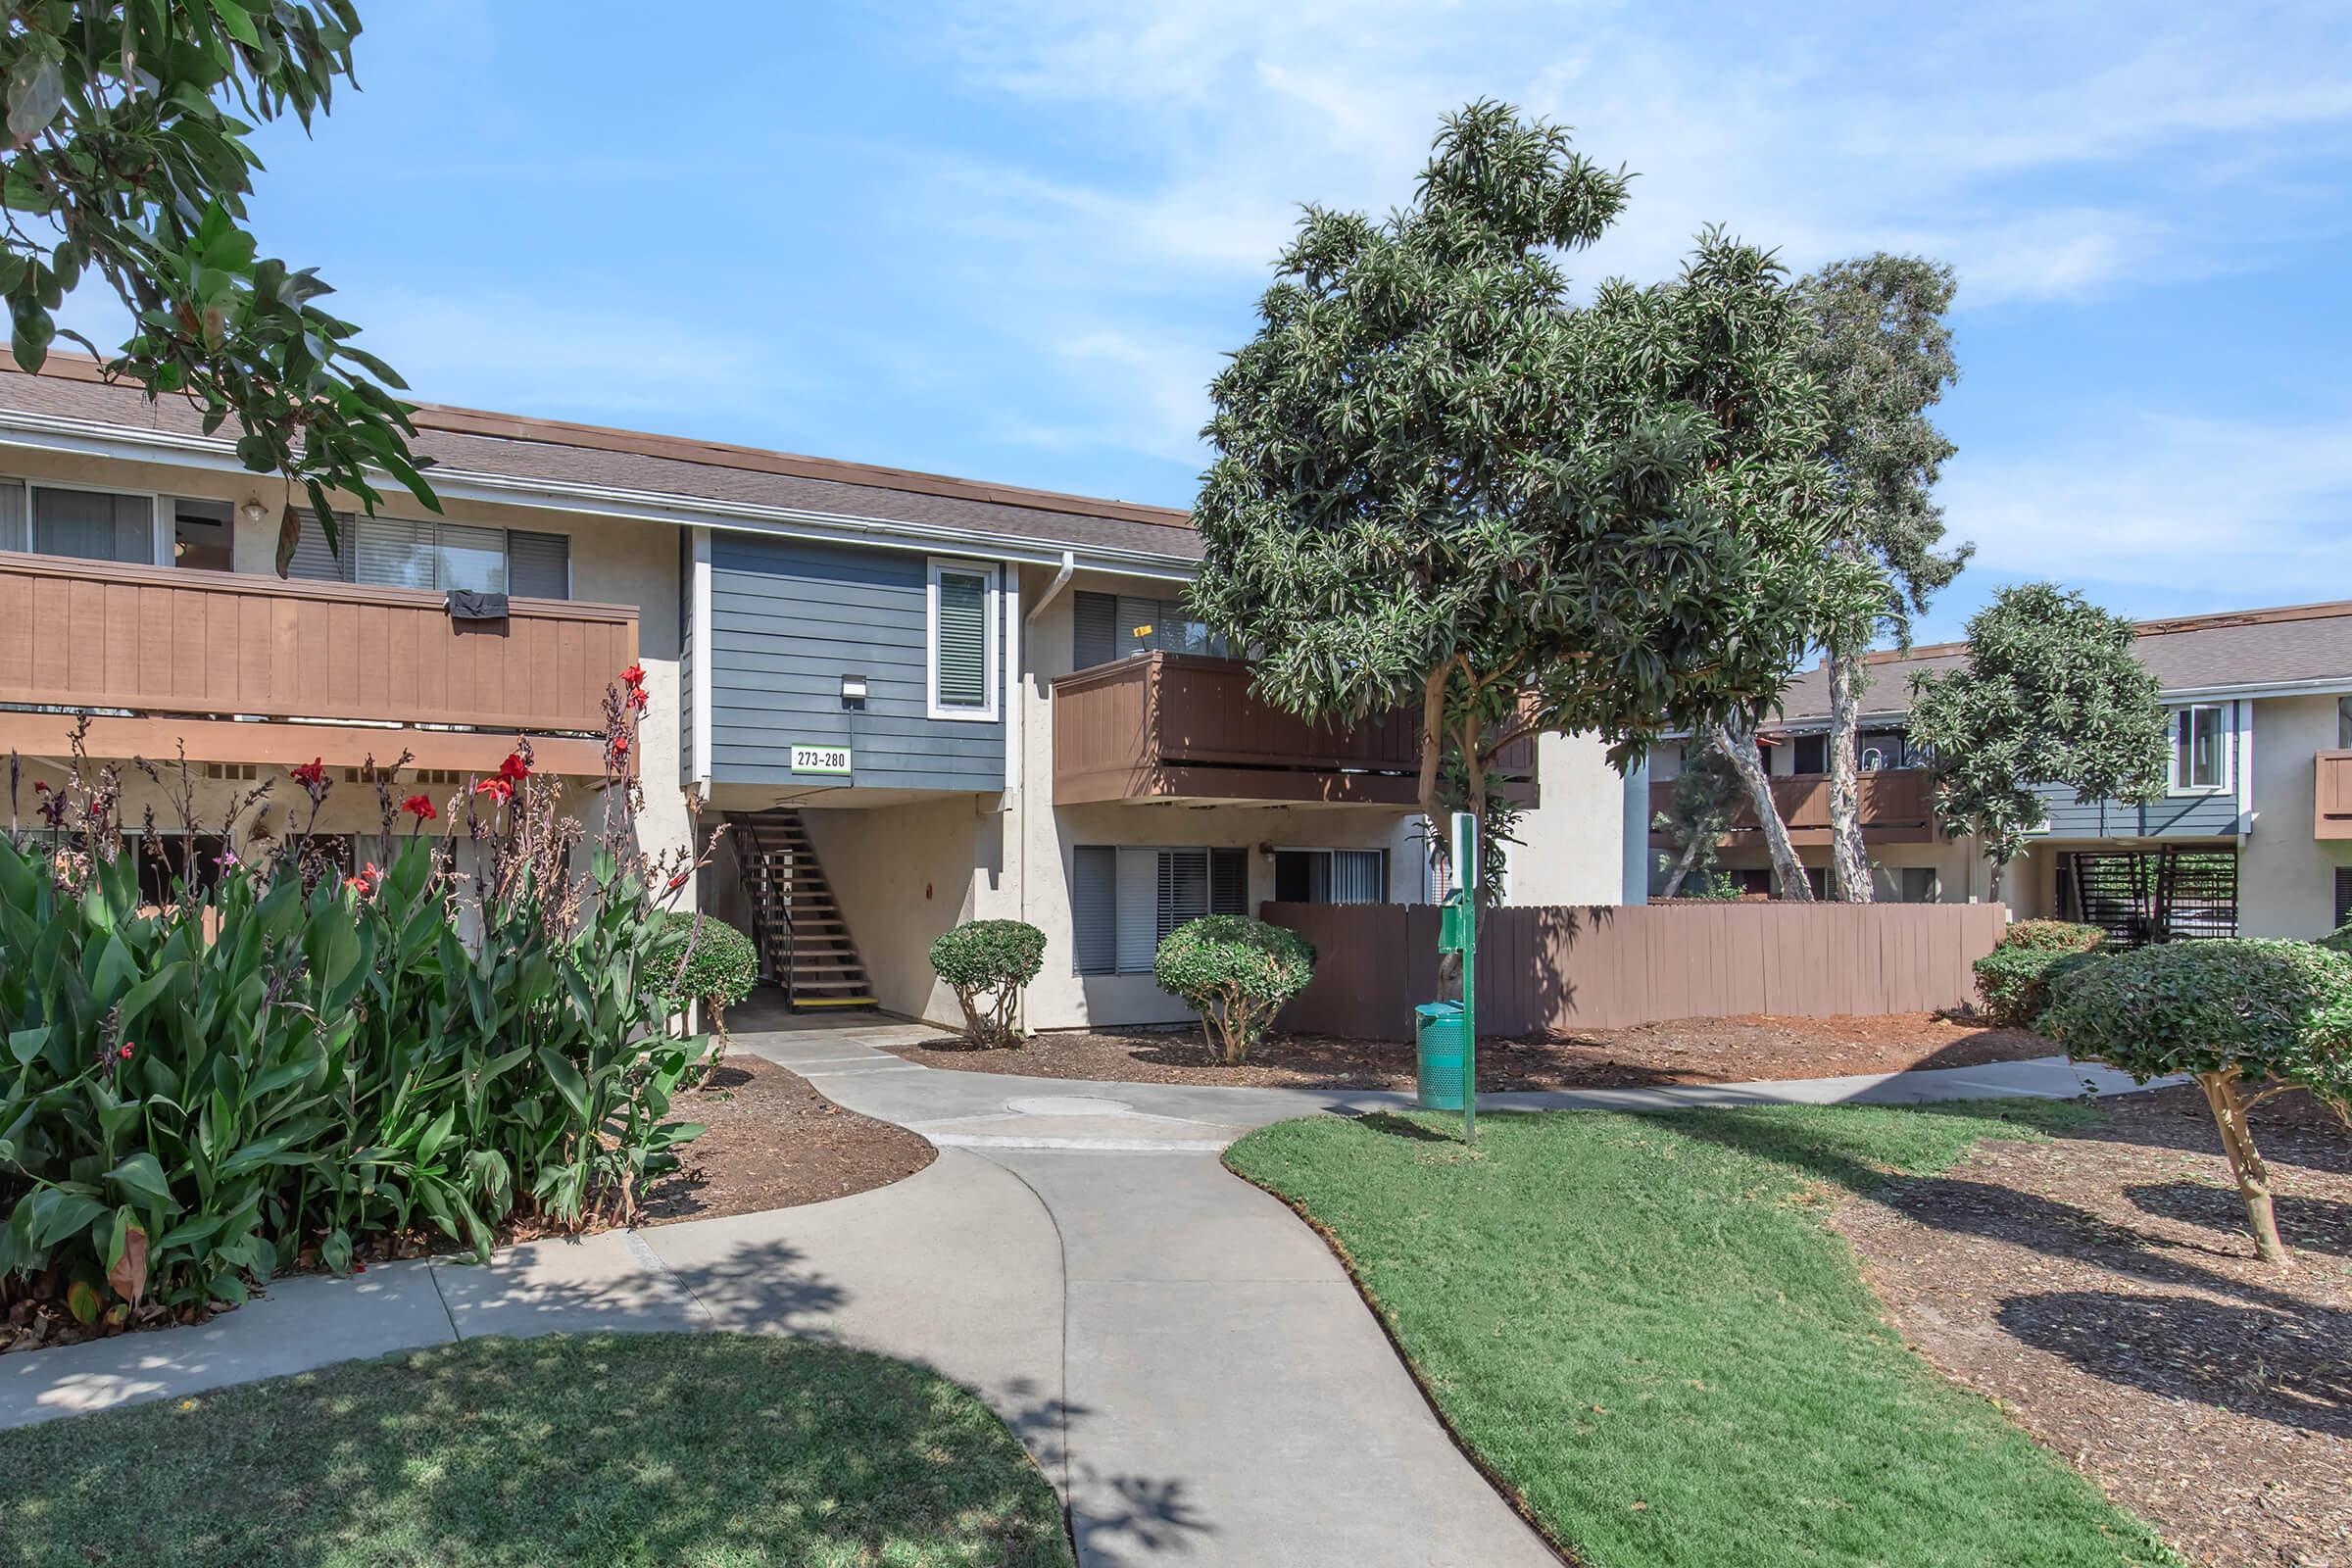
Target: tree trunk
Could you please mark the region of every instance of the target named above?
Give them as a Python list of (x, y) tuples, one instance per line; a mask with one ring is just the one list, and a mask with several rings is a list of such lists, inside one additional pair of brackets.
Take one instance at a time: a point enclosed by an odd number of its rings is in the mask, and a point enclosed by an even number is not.
[(1860, 904), (1873, 902), (1871, 878), (1859, 818), (1858, 711), (1862, 678), (1862, 661), (1858, 651), (1834, 652), (1830, 660), (1831, 728), (1828, 744), (1831, 772), (1830, 804), (1833, 895), (1842, 902)]
[(1742, 728), (1736, 732), (1729, 722), (1717, 725), (1711, 739), (1748, 788), (1784, 898), (1796, 902), (1813, 902), (1810, 882), (1782, 822), (1771, 790), (1768, 774), (1752, 732)]
[(2259, 1153), (2246, 1119), (2246, 1105), (2237, 1091), (2238, 1073), (2233, 1070), (2198, 1073), (2195, 1077), (2207, 1100), (2240, 1193), (2250, 1228), (2263, 1261), (2277, 1265), (2290, 1265), (2293, 1259), (2278, 1231), (2267, 1165)]
[(1702, 835), (1694, 828), (1689, 831), (1659, 897), (1669, 899), (1677, 897), (1689, 874), (1695, 866), (1701, 847)]

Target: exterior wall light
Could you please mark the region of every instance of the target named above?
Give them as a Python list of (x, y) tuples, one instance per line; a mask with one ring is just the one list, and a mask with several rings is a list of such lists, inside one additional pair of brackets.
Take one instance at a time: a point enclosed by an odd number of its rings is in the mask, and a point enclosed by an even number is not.
[(841, 680), (841, 697), (844, 710), (858, 710), (865, 707), (868, 693), (867, 678), (860, 674), (844, 674)]

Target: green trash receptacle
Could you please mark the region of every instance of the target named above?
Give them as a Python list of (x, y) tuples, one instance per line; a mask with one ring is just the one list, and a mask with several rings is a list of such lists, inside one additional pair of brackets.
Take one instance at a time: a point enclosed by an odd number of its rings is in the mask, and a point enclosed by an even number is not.
[(1463, 1106), (1466, 1045), (1463, 1012), (1460, 1003), (1443, 1002), (1418, 1005), (1416, 1009), (1417, 1069), (1416, 1078), (1419, 1107), (1430, 1110), (1460, 1110)]

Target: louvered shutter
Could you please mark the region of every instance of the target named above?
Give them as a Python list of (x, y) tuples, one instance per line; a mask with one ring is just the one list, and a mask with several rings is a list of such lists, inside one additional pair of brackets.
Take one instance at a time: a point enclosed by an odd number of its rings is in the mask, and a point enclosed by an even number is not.
[(1119, 600), (1113, 595), (1082, 591), (1074, 594), (1072, 613), (1073, 635), (1072, 670), (1082, 670), (1111, 662), (1119, 657), (1117, 625)]
[(0, 550), (23, 552), (29, 549), (29, 539), (26, 527), (26, 490), (23, 480), (0, 480)]
[(354, 520), (349, 514), (335, 514), (338, 536), (341, 546), (340, 555), (328, 546), (324, 534), (307, 507), (300, 509), (301, 522), (296, 548), (288, 567), (288, 577), (295, 579), (325, 581), (355, 581)]
[(1162, 941), (1179, 926), (1209, 913), (1209, 859), (1205, 850), (1168, 850), (1158, 852), (1156, 870), (1155, 941)]
[(2352, 922), (2352, 867), (2335, 867), (2333, 874), (2335, 916), (2335, 924), (2339, 928), (2348, 922)]
[(381, 516), (353, 519), (340, 525), (352, 544), (355, 565), (352, 580), (366, 585), (433, 590), (439, 585), (433, 524)]
[(1118, 967), (1116, 903), (1116, 852), (1109, 847), (1076, 847), (1072, 854), (1071, 898), (1074, 964), (1078, 974), (1111, 974)]
[(568, 538), (565, 534), (513, 530), (508, 533), (508, 591), (514, 596), (565, 600), (571, 598)]
[(986, 622), (987, 577), (979, 573), (944, 569), (937, 576), (935, 703), (938, 708), (980, 710), (988, 708), (987, 630)]
[(1330, 902), (1340, 905), (1379, 904), (1385, 900), (1385, 856), (1378, 850), (1341, 850), (1332, 852)]
[(1116, 971), (1123, 973), (1149, 973), (1152, 968), (1158, 938), (1156, 922), (1159, 852), (1150, 849), (1121, 848), (1116, 853)]
[(1248, 914), (1247, 872), (1247, 853), (1240, 849), (1219, 849), (1210, 852), (1209, 880), (1209, 912), (1215, 914)]

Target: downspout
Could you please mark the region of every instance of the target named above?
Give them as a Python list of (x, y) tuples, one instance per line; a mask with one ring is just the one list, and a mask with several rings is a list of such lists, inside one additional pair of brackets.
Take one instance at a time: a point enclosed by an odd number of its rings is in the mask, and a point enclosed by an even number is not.
[[(1023, 616), (1021, 642), (1024, 657), (1034, 660), (1035, 634), (1038, 619), (1067, 587), (1075, 574), (1075, 552), (1065, 549), (1056, 574)], [(1024, 754), (1016, 818), (1015, 865), (1017, 870), (1016, 917), (1026, 923), (1028, 880), (1027, 846), (1028, 800), (1033, 786)], [(1017, 668), (1012, 672), (1018, 721), (1015, 742), (1025, 753), (1030, 706), (1025, 673)], [(1026, 1030), (1025, 992), (1021, 1027)]]

